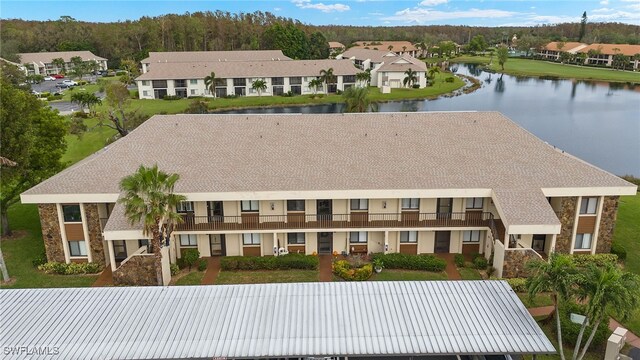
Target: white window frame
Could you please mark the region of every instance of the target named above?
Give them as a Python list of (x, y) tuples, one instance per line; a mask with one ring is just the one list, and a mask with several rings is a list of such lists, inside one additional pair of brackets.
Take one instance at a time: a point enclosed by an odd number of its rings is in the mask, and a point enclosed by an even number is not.
[[(353, 244), (366, 244), (368, 240), (368, 232), (364, 231), (359, 231), (357, 232), (350, 232), (349, 237), (349, 242)], [(356, 237), (355, 242), (354, 240), (354, 236)]]
[(259, 201), (257, 200), (242, 200), (241, 203), (241, 212), (258, 212), (259, 210)]
[(467, 230), (463, 231), (463, 243), (479, 243), (482, 238), (482, 230)]
[(180, 247), (197, 247), (197, 235), (195, 234), (181, 234), (179, 235)]
[(176, 212), (181, 213), (194, 212), (194, 206), (193, 202), (189, 201), (180, 201), (176, 206)]
[(407, 244), (412, 244), (417, 243), (418, 237), (418, 231), (401, 231), (400, 234), (400, 243)]
[(420, 199), (418, 198), (403, 198), (401, 208), (404, 210), (415, 210), (419, 209), (420, 203)]
[[(304, 245), (306, 242), (306, 233), (302, 232), (297, 232), (295, 233), (288, 233), (287, 236), (287, 244), (290, 245)], [(291, 239), (292, 234), (296, 236), (295, 239)], [(301, 239), (300, 237), (301, 234)], [(293, 242), (291, 241), (294, 240)]]
[[(86, 242), (85, 240), (70, 240), (69, 242), (68, 240), (69, 249), (69, 253), (71, 257), (87, 257)], [(73, 254), (74, 248), (73, 244), (77, 243), (77, 248), (79, 252), (79, 254)]]
[(583, 197), (581, 201), (579, 214), (582, 215), (595, 215), (597, 211), (598, 205), (598, 197)]
[[(574, 244), (574, 250), (590, 250), (593, 243), (593, 234), (589, 233), (584, 233), (582, 234), (576, 234), (576, 236)], [(588, 242), (588, 246), (585, 247), (585, 242)], [(578, 247), (578, 243), (580, 243), (580, 247)]]
[(483, 209), (484, 203), (484, 198), (480, 197), (475, 197), (473, 198), (466, 198), (466, 206), (465, 204), (466, 209), (470, 209), (479, 210)]
[(350, 209), (354, 211), (363, 211), (368, 210), (368, 199), (351, 199), (350, 202)]
[(190, 79), (189, 82), (190, 85), (196, 85), (198, 84), (198, 80), (196, 79)]
[(243, 245), (246, 246), (256, 246), (261, 244), (261, 234), (259, 233), (243, 233), (242, 236)]

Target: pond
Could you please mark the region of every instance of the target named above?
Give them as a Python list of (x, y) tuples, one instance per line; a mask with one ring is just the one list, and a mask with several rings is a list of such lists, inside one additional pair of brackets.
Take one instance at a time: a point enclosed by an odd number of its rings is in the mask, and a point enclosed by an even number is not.
[[(546, 79), (495, 74), (485, 72), (473, 64), (453, 64), (451, 70), (459, 74), (471, 75), (483, 81), (483, 86), (473, 93), (451, 97), (443, 97), (433, 100), (415, 100), (381, 103), (378, 108), (380, 112), (427, 111), (459, 111), (464, 110), (499, 111), (544, 141), (614, 174), (640, 176), (640, 85), (587, 81)], [(326, 104), (324, 105), (279, 107), (255, 109), (228, 110), (220, 113), (342, 113), (343, 104)]]

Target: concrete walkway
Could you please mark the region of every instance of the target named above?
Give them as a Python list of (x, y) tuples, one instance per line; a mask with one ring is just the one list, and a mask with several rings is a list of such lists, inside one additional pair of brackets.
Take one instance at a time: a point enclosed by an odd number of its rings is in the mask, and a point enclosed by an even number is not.
[(112, 272), (110, 266), (106, 266), (96, 280), (92, 285), (92, 287), (96, 287), (113, 286), (113, 281)]
[(330, 282), (333, 280), (332, 267), (332, 255), (319, 255), (319, 282)]
[(208, 263), (207, 265), (207, 269), (201, 281), (201, 285), (214, 285), (221, 268), (220, 263), (220, 256), (214, 256), (207, 259)]
[(462, 279), (460, 274), (454, 262), (454, 254), (446, 253), (448, 254), (433, 254), (445, 260), (446, 262), (446, 266), (445, 271), (449, 280), (460, 280)]
[(554, 311), (555, 307), (553, 306), (544, 306), (540, 307), (528, 308), (529, 313), (534, 317), (541, 316), (550, 316)]
[[(640, 348), (640, 338), (635, 334), (628, 330), (626, 337), (626, 343), (634, 347), (639, 348)], [(626, 327), (622, 325), (614, 319), (610, 317), (609, 324), (609, 329), (613, 332), (616, 328), (621, 327), (626, 329)]]

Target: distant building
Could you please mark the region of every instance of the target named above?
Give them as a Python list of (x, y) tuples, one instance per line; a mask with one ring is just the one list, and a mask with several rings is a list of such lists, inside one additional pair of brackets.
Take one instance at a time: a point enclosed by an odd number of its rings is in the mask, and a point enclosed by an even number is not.
[[(97, 63), (100, 70), (107, 70), (107, 59), (98, 56), (89, 51), (68, 51), (64, 52), (49, 52), (27, 53), (20, 53), (20, 62), (25, 66), (28, 75), (41, 75), (45, 76), (49, 75), (58, 74), (73, 68), (72, 58), (79, 57), (85, 62), (94, 61)], [(59, 66), (54, 63), (54, 60), (60, 58), (65, 62), (64, 66)]]
[(350, 48), (343, 53), (337, 56), (337, 58), (353, 60), (355, 66), (364, 71), (369, 70), (371, 74), (371, 85), (379, 87), (389, 86), (391, 88), (400, 88), (405, 87), (403, 81), (406, 76), (405, 73), (409, 68), (417, 73), (417, 80), (416, 84), (422, 88), (426, 86), (427, 82), (426, 75), (427, 67), (424, 62), (408, 55), (399, 55), (392, 51), (375, 50), (356, 48)]
[(583, 43), (575, 42), (550, 42), (538, 51), (537, 55), (542, 58), (556, 61), (559, 60), (561, 52), (567, 52), (571, 54), (575, 54), (581, 49), (585, 48), (587, 45)]
[(356, 41), (354, 46), (350, 47), (350, 49), (366, 49), (386, 51), (392, 51), (399, 55), (409, 55), (413, 57), (418, 57), (419, 50), (415, 45), (408, 41)]
[(618, 54), (626, 56), (629, 62), (629, 66), (636, 71), (640, 66), (640, 45), (620, 44), (607, 44), (597, 43), (589, 45), (584, 43), (574, 42), (552, 42), (537, 51), (537, 56), (541, 58), (557, 61), (560, 59), (560, 54), (564, 52), (574, 55), (583, 54), (587, 55), (584, 61), (584, 65), (598, 65), (611, 67), (614, 61), (614, 57)]
[(329, 43), (328, 41), (330, 52), (330, 56), (335, 57), (335, 55), (336, 55), (344, 51), (345, 49), (345, 45), (339, 42), (330, 41)]
[(171, 52), (150, 52), (148, 57), (141, 61), (143, 74), (147, 72), (153, 64), (166, 63), (178, 64), (191, 63), (202, 63), (246, 61), (274, 61), (291, 60), (289, 57), (285, 56), (281, 50), (248, 50), (246, 51), (193, 51)]

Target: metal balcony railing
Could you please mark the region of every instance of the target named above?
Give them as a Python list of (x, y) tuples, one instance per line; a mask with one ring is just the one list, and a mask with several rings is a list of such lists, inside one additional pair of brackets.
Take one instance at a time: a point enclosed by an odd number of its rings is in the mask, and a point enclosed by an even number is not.
[(346, 229), (363, 228), (398, 228), (459, 227), (488, 227), (495, 233), (495, 226), (493, 220), (493, 215), (489, 212), (424, 213), (414, 212), (392, 213), (377, 213), (356, 212), (349, 214), (338, 214), (324, 215), (297, 213), (293, 213), (286, 215), (259, 215), (255, 213), (248, 213), (237, 216), (196, 216), (189, 214), (183, 215), (183, 221), (175, 227), (177, 231), (233, 231), (311, 229), (333, 229), (342, 228)]

